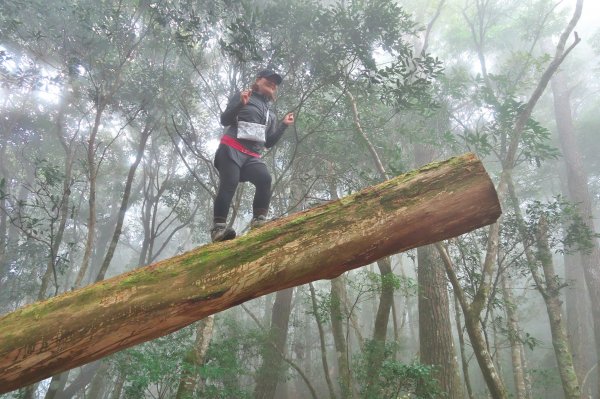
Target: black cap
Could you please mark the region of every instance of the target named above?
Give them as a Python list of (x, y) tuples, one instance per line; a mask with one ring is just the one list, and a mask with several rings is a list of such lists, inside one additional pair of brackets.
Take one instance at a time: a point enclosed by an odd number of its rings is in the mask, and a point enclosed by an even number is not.
[(283, 79), (280, 75), (273, 71), (269, 69), (264, 69), (266, 70), (262, 70), (257, 74), (257, 78), (266, 78), (273, 79), (273, 80), (276, 84), (277, 85), (281, 84), (281, 83)]

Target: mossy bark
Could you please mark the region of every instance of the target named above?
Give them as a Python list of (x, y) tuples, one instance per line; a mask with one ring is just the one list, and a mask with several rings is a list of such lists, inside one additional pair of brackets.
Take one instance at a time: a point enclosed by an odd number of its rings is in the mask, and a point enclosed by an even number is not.
[(431, 164), (346, 197), (304, 212), (274, 221), (235, 240), (203, 246), (181, 255), (23, 308), (0, 318), (0, 394), (137, 344), (175, 331), (195, 321), (262, 295), (320, 279), (331, 279), (348, 270), (368, 264), (385, 256), (452, 237), (494, 222), (501, 212), (494, 186), (479, 160), (471, 153), (442, 162)]

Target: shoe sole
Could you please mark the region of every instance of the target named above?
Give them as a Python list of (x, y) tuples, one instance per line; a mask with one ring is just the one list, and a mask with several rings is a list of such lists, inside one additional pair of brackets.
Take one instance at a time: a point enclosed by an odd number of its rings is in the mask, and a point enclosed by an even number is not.
[(236, 232), (234, 231), (227, 231), (222, 237), (216, 240), (211, 241), (214, 242), (221, 242), (235, 239), (236, 237)]
[(236, 238), (236, 232), (234, 231), (228, 231), (223, 237), (222, 241), (224, 241), (231, 240)]

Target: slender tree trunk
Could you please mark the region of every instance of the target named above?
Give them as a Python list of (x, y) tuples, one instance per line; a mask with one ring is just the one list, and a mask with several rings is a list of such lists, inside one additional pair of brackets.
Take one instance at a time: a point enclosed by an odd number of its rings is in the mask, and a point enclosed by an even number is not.
[[(588, 178), (585, 166), (577, 143), (576, 132), (573, 121), (571, 108), (570, 95), (563, 72), (556, 74), (552, 80), (552, 86), (554, 102), (555, 114), (561, 148), (565, 162), (567, 177), (567, 184), (569, 192), (569, 197), (576, 205), (583, 221), (591, 231), (595, 232), (594, 216), (592, 210), (591, 196), (588, 187)], [(600, 303), (600, 247), (597, 239), (592, 239), (592, 250), (580, 254), (591, 303), (596, 304)], [(600, 306), (590, 306), (594, 329), (596, 358), (600, 360)], [(600, 385), (600, 377), (597, 381)], [(600, 387), (597, 387), (599, 393)]]
[(320, 318), (318, 303), (313, 285), (309, 282), (309, 286), (311, 297), (312, 308), (315, 318), (318, 329), (321, 353), (321, 358), (323, 369), (324, 374), (328, 388), (329, 392), (330, 398), (335, 399), (337, 398), (333, 385), (330, 374), (330, 369), (328, 365), (327, 356), (327, 352), (323, 324)]
[[(471, 304), (468, 303), (457, 276), (453, 268), (453, 263), (442, 244), (436, 243), (436, 246), (446, 268), (446, 272), (456, 295), (464, 316), (465, 328), (467, 332), (476, 358), (491, 395), (495, 399), (503, 399), (509, 397), (501, 377), (497, 370), (489, 350), (480, 319), (482, 302), (487, 299), (487, 290), (490, 288), (481, 288), (478, 290), (479, 298), (474, 300)], [(497, 228), (498, 221), (491, 228)], [(494, 233), (489, 235), (493, 237)]]
[(102, 115), (107, 105), (99, 98), (94, 123), (87, 145), (87, 160), (89, 192), (88, 203), (89, 209), (87, 225), (87, 233), (83, 258), (81, 266), (75, 282), (75, 287), (80, 287), (89, 265), (93, 250), (96, 225), (96, 181), (97, 177), (96, 156), (96, 139), (100, 124)]
[(196, 330), (196, 338), (194, 346), (188, 353), (184, 359), (182, 372), (178, 389), (176, 395), (176, 399), (188, 399), (193, 397), (198, 381), (198, 376), (197, 369), (204, 364), (205, 356), (212, 338), (214, 323), (214, 314), (199, 321)]
[[(4, 194), (4, 190), (6, 190), (6, 183), (4, 171), (0, 176), (0, 288), (3, 286), (2, 281), (4, 277), (8, 272), (8, 262), (5, 262), (7, 250), (7, 223), (8, 217), (6, 212), (6, 208), (7, 202)], [(0, 145), (0, 160), (2, 157), (3, 147)]]
[[(114, 227), (118, 218), (119, 208), (115, 206), (110, 207), (110, 215), (103, 221), (105, 222), (97, 226), (96, 231), (95, 248), (92, 255), (86, 276), (82, 282), (83, 286), (93, 283), (99, 271), (109, 244), (114, 232)], [(120, 197), (116, 189), (109, 200), (109, 203), (116, 203)]]
[(6, 167), (5, 161), (6, 159), (6, 140), (4, 136), (4, 131), (0, 135), (0, 290), (3, 286), (3, 278), (8, 274), (9, 268), (9, 264), (6, 260), (6, 256), (8, 247), (8, 215), (6, 195), (8, 192), (9, 183), (8, 179), (9, 173)]
[(525, 371), (521, 356), (523, 345), (520, 339), (520, 333), (519, 322), (514, 301), (512, 295), (510, 283), (505, 271), (501, 277), (502, 291), (505, 309), (506, 310), (507, 328), (508, 337), (511, 349), (511, 359), (517, 399), (526, 399), (528, 398), (525, 380)]
[(150, 242), (152, 238), (151, 220), (152, 218), (152, 207), (155, 197), (153, 191), (152, 179), (154, 175), (146, 170), (144, 170), (144, 185), (143, 183), (144, 193), (141, 209), (141, 218), (144, 235), (144, 237), (141, 248), (138, 263), (140, 266), (148, 264), (148, 251), (150, 246)]
[(66, 385), (69, 376), (69, 372), (64, 372), (52, 377), (49, 388), (44, 397), (44, 399), (56, 399), (58, 394), (63, 390)]
[(140, 142), (137, 149), (136, 158), (130, 167), (127, 178), (114, 233), (107, 252), (104, 259), (95, 281), (97, 282), (103, 280), (113, 257), (121, 234), (126, 212), (129, 206), (129, 201), (134, 178), (138, 166), (143, 156), (145, 147), (148, 139), (153, 129), (151, 124), (147, 123), (141, 134)]
[(569, 348), (566, 328), (562, 314), (562, 302), (560, 299), (560, 289), (562, 288), (555, 272), (551, 254), (548, 244), (547, 227), (545, 221), (541, 219), (537, 235), (538, 258), (541, 262), (545, 280), (545, 288), (543, 292), (543, 296), (545, 301), (549, 318), (553, 345), (558, 365), (564, 393), (567, 399), (579, 399), (582, 395)]
[[(267, 337), (268, 339), (266, 343), (279, 353), (280, 358), (293, 368), (297, 372), (304, 382), (310, 393), (313, 399), (317, 399), (317, 395), (315, 390), (307, 376), (298, 365), (294, 362), (285, 357), (285, 354), (279, 351), (275, 343), (271, 338), (272, 337)], [(262, 331), (266, 330), (256, 316), (243, 304), (241, 306), (251, 317), (261, 329)], [(304, 330), (308, 332), (308, 329)]]
[(345, 284), (343, 275), (331, 280), (330, 318), (332, 326), (332, 332), (336, 353), (340, 382), (341, 395), (344, 399), (353, 397), (353, 385), (348, 354), (348, 348), (344, 331), (343, 322), (345, 318), (342, 309), (345, 296)]
[[(347, 336), (344, 332), (344, 322), (347, 312), (346, 305), (347, 295), (344, 274), (331, 280), (330, 303), (330, 319), (332, 327), (332, 335), (336, 352), (337, 367), (339, 376), (339, 382), (342, 398), (354, 398), (354, 383), (352, 377), (349, 358), (349, 349), (347, 340)], [(337, 186), (333, 180), (329, 180), (329, 191), (331, 200), (338, 200)]]
[[(17, 192), (16, 198), (6, 200), (10, 203), (4, 206), (12, 206), (15, 208), (14, 212), (18, 213), (23, 211), (21, 208), (21, 204), (26, 203), (28, 194), (26, 187), (31, 185), (33, 180), (34, 170), (31, 168), (25, 168), (24, 173), (25, 175), (23, 179), (24, 184), (22, 184)], [(5, 248), (7, 248), (4, 261), (5, 263), (4, 269), (7, 273), (10, 266), (10, 262), (15, 260), (6, 256), (11, 255), (10, 251), (18, 245), (18, 243), (22, 236), (18, 228), (15, 224), (10, 222), (11, 218), (9, 216), (7, 222), (8, 220), (6, 235)], [(10, 186), (5, 189), (10, 193)], [(7, 281), (12, 281), (12, 279), (8, 279)]]
[(36, 395), (35, 394), (38, 386), (38, 382), (34, 384), (30, 385), (23, 389), (22, 396), (23, 399), (35, 399)]
[(107, 362), (101, 362), (100, 366), (92, 380), (87, 394), (85, 399), (102, 399), (106, 390), (108, 384), (109, 376), (108, 377), (109, 363)]
[(394, 286), (392, 281), (393, 275), (390, 256), (377, 261), (381, 276), (381, 292), (375, 320), (371, 347), (368, 353), (368, 360), (369, 368), (367, 372), (367, 378), (366, 397), (375, 397), (377, 390), (380, 370), (385, 359), (385, 349), (389, 317), (394, 295)]
[(275, 347), (269, 344), (264, 344), (262, 359), (262, 363), (257, 373), (257, 380), (253, 396), (257, 399), (273, 399), (277, 385), (283, 376), (282, 369), (282, 357), (286, 352), (286, 344), (293, 292), (293, 288), (288, 288), (277, 292), (272, 312), (271, 325), (269, 332), (269, 340), (273, 343)]
[[(55, 235), (51, 239), (50, 252), (46, 271), (41, 281), (41, 286), (38, 295), (38, 301), (44, 299), (52, 276), (56, 280), (57, 275), (56, 266), (58, 253), (63, 240), (63, 237), (69, 212), (72, 174), (74, 158), (74, 152), (72, 146), (72, 140), (68, 143), (64, 140), (63, 127), (64, 115), (68, 101), (68, 96), (62, 103), (57, 120), (57, 128), (56, 133), (65, 153), (65, 160), (62, 196), (58, 210), (59, 225)], [(64, 389), (70, 373), (68, 371), (52, 377), (49, 389), (46, 394), (45, 399), (54, 399), (58, 393)], [(58, 285), (55, 291), (55, 295), (58, 294)]]
[(508, 398), (508, 394), (504, 386), (503, 380), (496, 367), (492, 356), (489, 351), (483, 330), (477, 313), (471, 312), (468, 317), (465, 314), (465, 326), (475, 355), (481, 368), (487, 383), (491, 396), (495, 399)]
[(359, 267), (391, 254), (452, 237), (493, 222), (500, 215), (500, 207), (492, 184), (479, 161), (471, 154), (439, 162), (330, 203), (273, 221), (239, 239), (205, 246), (190, 252), (42, 302), (30, 305), (0, 318), (0, 371), (0, 393), (89, 362), (141, 342), (167, 334), (202, 318), (261, 295), (324, 278), (333, 278), (348, 270)]
[[(588, 349), (594, 346), (594, 336), (593, 321), (591, 317), (591, 305), (582, 265), (583, 261), (580, 253), (574, 253), (567, 251), (564, 255), (564, 263), (565, 279), (570, 285), (564, 289), (565, 297), (568, 337), (575, 367), (581, 386), (582, 392), (595, 391), (597, 386), (586, 383), (590, 379), (586, 379), (588, 372), (596, 363), (596, 352)], [(566, 167), (564, 173), (560, 173), (562, 195), (572, 202), (567, 183)]]
[[(56, 135), (65, 153), (65, 158), (63, 184), (62, 196), (60, 202), (60, 206), (57, 207), (59, 223), (58, 229), (52, 238), (50, 249), (50, 253), (46, 271), (42, 279), (41, 286), (37, 300), (44, 300), (52, 275), (56, 280), (56, 263), (59, 250), (62, 243), (67, 220), (68, 219), (72, 179), (72, 174), (74, 158), (73, 143), (73, 138), (67, 143), (64, 136), (64, 116), (69, 99), (68, 95), (63, 101), (59, 110), (56, 125)], [(58, 286), (55, 290), (58, 291)]]
[(580, 254), (565, 253), (564, 258), (565, 279), (570, 285), (564, 289), (567, 324), (567, 330), (569, 341), (574, 363), (578, 378), (581, 384), (581, 389), (584, 393), (590, 391), (590, 396), (595, 397), (592, 393), (596, 392), (597, 386), (586, 383), (586, 377), (589, 371), (596, 363), (596, 352), (588, 349), (594, 346), (594, 332), (591, 305), (582, 265), (582, 260)]
[(462, 388), (453, 340), (451, 332), (452, 328), (450, 320), (449, 305), (447, 290), (447, 283), (443, 266), (434, 246), (425, 246), (417, 249), (418, 265), (418, 274), (419, 342), (420, 363), (433, 366), (435, 370), (433, 376), (438, 383), (442, 391), (446, 393), (448, 398), (456, 399), (463, 398)]
[(474, 399), (470, 378), (468, 359), (466, 352), (464, 333), (462, 326), (460, 314), (461, 314), (461, 308), (458, 300), (455, 296), (454, 305), (455, 303), (455, 316), (457, 331), (457, 333), (459, 340), (460, 351), (462, 368), (465, 385), (469, 399)]
[[(299, 321), (300, 326), (298, 327), (294, 336), (294, 340), (292, 344), (291, 351), (294, 355), (295, 360), (299, 367), (305, 370), (309, 369), (306, 362), (307, 352), (312, 345), (310, 344), (311, 340), (308, 336), (310, 321), (311, 320), (304, 307), (297, 306), (295, 309), (294, 319)], [(304, 386), (300, 378), (294, 378), (293, 382), (293, 386), (290, 387), (290, 397), (304, 397)]]
[(123, 372), (119, 372), (117, 379), (114, 385), (114, 388), (111, 394), (110, 399), (120, 399), (123, 388), (126, 381), (126, 376)]
[[(531, 379), (529, 373), (525, 373), (524, 376), (525, 385), (526, 391), (526, 398), (531, 399), (533, 396), (533, 392)], [(521, 362), (525, 371), (529, 369), (528, 365), (527, 358), (525, 355), (525, 350), (524, 345), (521, 345)]]
[[(7, 235), (7, 219), (8, 217), (5, 211), (7, 202), (3, 195), (0, 193), (0, 290), (3, 286), (3, 281), (4, 277), (8, 274), (9, 268), (9, 264), (6, 260), (7, 248), (8, 250), (7, 242), (8, 244)], [(1, 189), (5, 187), (0, 187)], [(2, 178), (0, 175), (0, 179)]]
[[(566, 335), (566, 328), (562, 316), (562, 303), (559, 298), (559, 292), (562, 287), (558, 283), (552, 262), (551, 255), (547, 245), (547, 240), (542, 242), (543, 237), (539, 235), (544, 233), (542, 226), (537, 238), (539, 256), (536, 258), (529, 247), (525, 247), (525, 255), (536, 287), (545, 301), (550, 324), (553, 345), (565, 394), (570, 398), (574, 391), (581, 392), (574, 369), (573, 360), (568, 345), (568, 339)], [(527, 242), (528, 238), (524, 220), (520, 210), (512, 179), (508, 179), (507, 184), (510, 197), (517, 220), (517, 226), (523, 242)], [(542, 261), (545, 280), (540, 276), (537, 270), (537, 260)]]
[(91, 381), (95, 375), (101, 365), (104, 361), (95, 361), (84, 366), (78, 376), (62, 391), (57, 393), (54, 399), (70, 399), (72, 398), (86, 387)]

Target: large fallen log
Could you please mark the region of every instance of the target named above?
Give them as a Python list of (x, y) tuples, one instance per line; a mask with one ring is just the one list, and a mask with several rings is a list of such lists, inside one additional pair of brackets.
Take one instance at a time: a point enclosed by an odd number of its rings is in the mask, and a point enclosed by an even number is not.
[(0, 393), (7, 392), (134, 345), (175, 331), (195, 321), (262, 295), (315, 280), (333, 278), (344, 272), (370, 263), (382, 257), (456, 236), (494, 222), (501, 212), (494, 187), (480, 162), (471, 153), (442, 162), (431, 164), (334, 202), (277, 220), (236, 240), (203, 246), (184, 254), (42, 302), (32, 304), (0, 318)]

